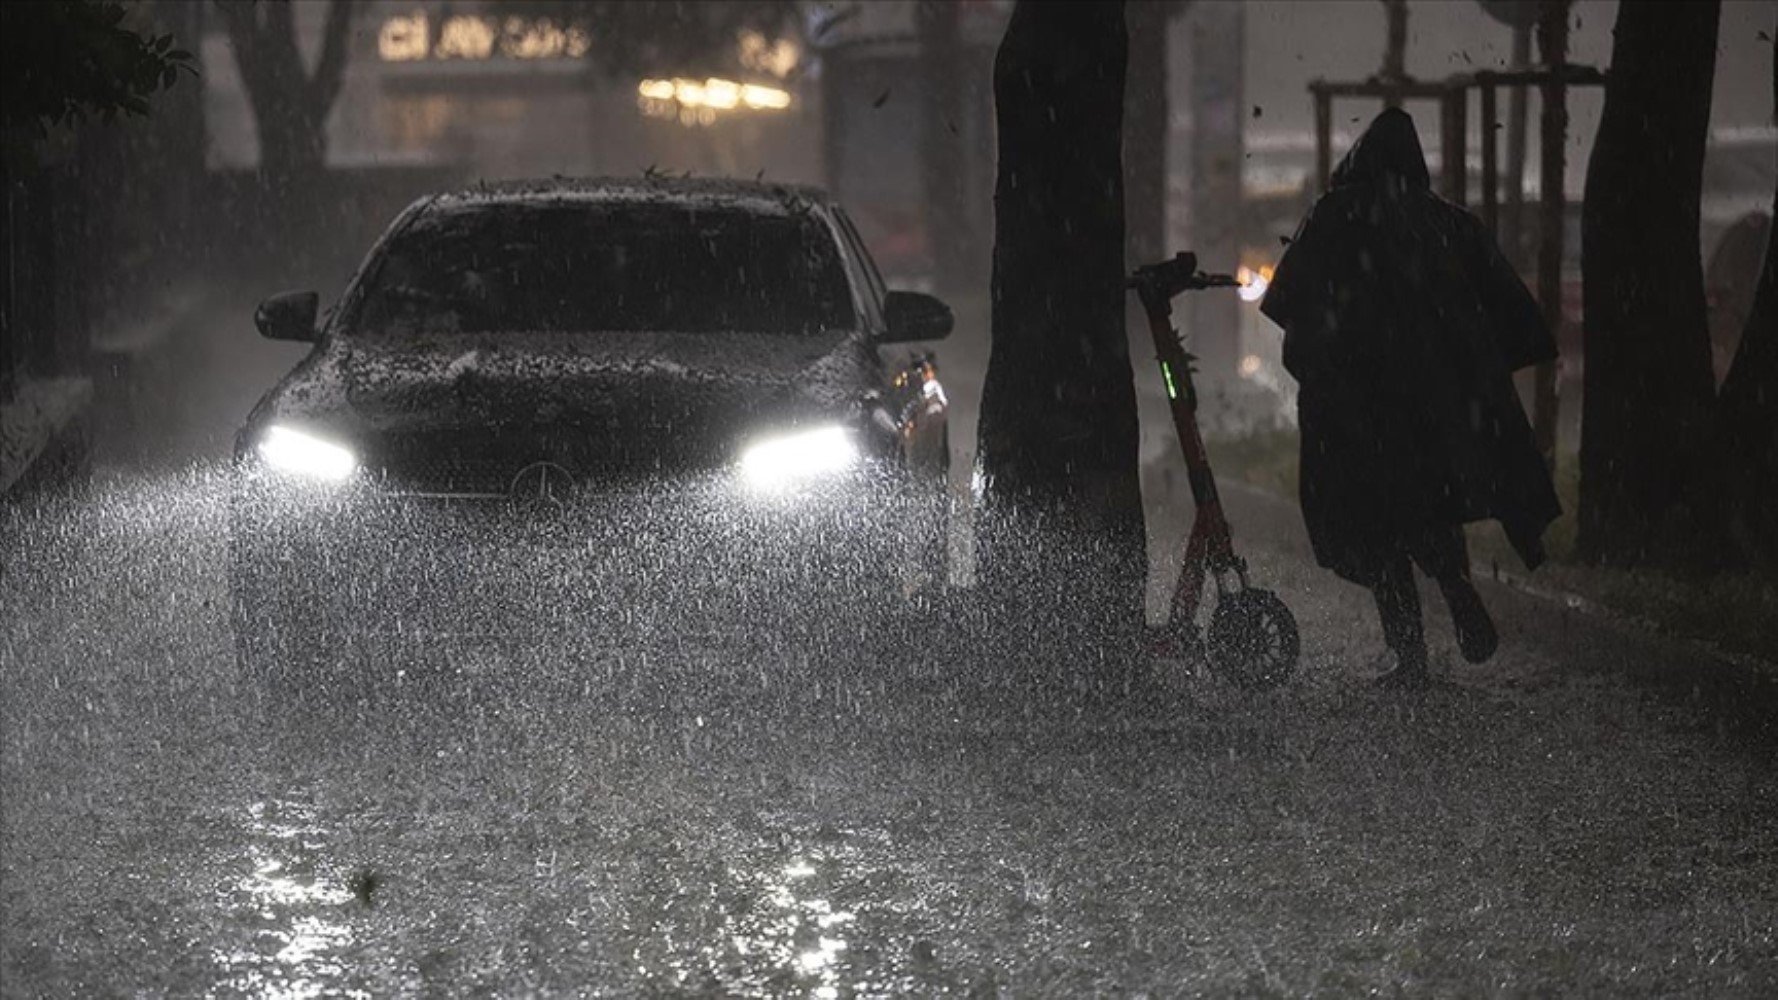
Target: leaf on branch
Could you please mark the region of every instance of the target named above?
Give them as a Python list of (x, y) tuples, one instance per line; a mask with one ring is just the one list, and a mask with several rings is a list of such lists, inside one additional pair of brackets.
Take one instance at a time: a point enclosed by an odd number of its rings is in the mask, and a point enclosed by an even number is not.
[(0, 34), (0, 64), (5, 74), (3, 85), (6, 95), (3, 117), (4, 125), (25, 127), (42, 136), (49, 125), (73, 124), (88, 118), (114, 121), (118, 114), (144, 115), (149, 112), (148, 96), (175, 84), (181, 67), (196, 75), (191, 53), (174, 47), (173, 35), (137, 33), (124, 26), (130, 6), (115, 0), (86, 0), (82, 2), (14, 4), (8, 6), (6, 31)]

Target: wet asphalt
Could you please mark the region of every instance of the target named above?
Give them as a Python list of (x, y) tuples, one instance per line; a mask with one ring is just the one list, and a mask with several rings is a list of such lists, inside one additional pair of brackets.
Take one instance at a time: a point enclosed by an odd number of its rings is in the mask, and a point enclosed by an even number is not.
[[(1241, 549), (1298, 614), (1305, 648), (1300, 676), (1280, 691), (1246, 693), (1185, 662), (1160, 663), (1127, 692), (1095, 689), (1096, 664), (1020, 662), (967, 631), (935, 625), (888, 656), (851, 640), (748, 648), (628, 641), (608, 628), (418, 643), (409, 651), (337, 664), (376, 683), (272, 684), (237, 669), (224, 584), (225, 483), (194, 447), (168, 445), (153, 462), (114, 450), (91, 496), (6, 523), (0, 642), (0, 992), (7, 996), (810, 996), (1778, 995), (1778, 792), (1771, 687), (1705, 653), (1489, 584), (1483, 591), (1501, 621), (1503, 651), (1484, 668), (1461, 664), (1436, 600), (1427, 602), (1439, 684), (1416, 696), (1375, 690), (1381, 642), (1367, 596), (1312, 568), (1289, 506), (1231, 487), (1227, 494)], [(211, 451), (227, 431), (202, 417), (241, 393), (216, 388), (167, 421)]]

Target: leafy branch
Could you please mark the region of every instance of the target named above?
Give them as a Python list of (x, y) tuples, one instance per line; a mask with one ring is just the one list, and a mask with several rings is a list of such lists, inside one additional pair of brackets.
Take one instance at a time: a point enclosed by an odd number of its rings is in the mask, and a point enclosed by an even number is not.
[(0, 33), (0, 62), (4, 67), (3, 125), (9, 130), (22, 127), (41, 137), (53, 126), (76, 123), (92, 118), (114, 120), (120, 113), (142, 117), (149, 112), (148, 97), (174, 85), (182, 73), (198, 75), (193, 53), (176, 47), (171, 34), (145, 35), (124, 25), (128, 7), (114, 0), (53, 0), (49, 2), (6, 4)]

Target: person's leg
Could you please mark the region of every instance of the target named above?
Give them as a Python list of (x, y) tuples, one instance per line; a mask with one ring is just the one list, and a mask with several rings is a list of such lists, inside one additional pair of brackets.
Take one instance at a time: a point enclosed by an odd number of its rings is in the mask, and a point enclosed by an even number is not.
[(1498, 633), (1470, 577), (1467, 547), (1461, 528), (1453, 527), (1435, 534), (1420, 561), (1423, 569), (1436, 580), (1450, 611), (1460, 650), (1467, 661), (1480, 664), (1490, 658), (1498, 647)]
[(1379, 682), (1392, 686), (1421, 686), (1427, 681), (1427, 657), (1421, 612), (1411, 561), (1405, 554), (1391, 559), (1385, 564), (1377, 582), (1372, 589), (1377, 605), (1386, 644), (1396, 654), (1397, 667), (1379, 678)]

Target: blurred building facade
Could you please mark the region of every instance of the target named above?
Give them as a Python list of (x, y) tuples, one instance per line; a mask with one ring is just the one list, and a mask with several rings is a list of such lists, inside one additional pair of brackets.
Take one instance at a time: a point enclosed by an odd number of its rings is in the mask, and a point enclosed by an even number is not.
[[(844, 201), (884, 270), (908, 283), (927, 284), (941, 258), (933, 239), (942, 231), (964, 243), (953, 266), (962, 266), (968, 280), (985, 284), (992, 236), (995, 171), (993, 68), (995, 52), (1014, 5), (1008, 0), (957, 0), (952, 16), (923, 33), (918, 2), (900, 0), (840, 7), (815, 34), (825, 112), (823, 120), (823, 179)], [(941, 225), (928, 224), (934, 185), (951, 185), (955, 196), (944, 209), (956, 214)], [(932, 43), (946, 51), (941, 63), (923, 58), (922, 45)]]
[[(261, 268), (297, 284), (337, 290), (341, 270), (412, 196), (480, 178), (682, 172), (825, 184), (846, 201), (885, 268), (899, 284), (928, 284), (935, 270), (934, 177), (951, 183), (951, 239), (970, 240), (968, 285), (984, 294), (994, 218), (993, 58), (1012, 0), (954, 0), (949, 72), (934, 76), (917, 0), (832, 0), (804, 3), (784, 38), (737, 37), (733, 79), (692, 66), (663, 69), (653, 78), (602, 73), (584, 37), (494, 0), (373, 0), (357, 5), (341, 91), (327, 120), (329, 188), (313, 201), (333, 262), (326, 274), (294, 273), (287, 235), (263, 221), (256, 126), (230, 42), (214, 6), (185, 0), (143, 0), (137, 12), (199, 52), (202, 74), (155, 98), (150, 119), (89, 127), (61, 139), (43, 171), (8, 181), (7, 302), (0, 403), (19, 405), (46, 379), (85, 378), (93, 354), (119, 355), (132, 338), (116, 331), (199, 260)], [(1206, 266), (1264, 277), (1316, 192), (1310, 79), (1364, 79), (1381, 65), (1385, 15), (1376, 0), (1298, 3), (1287, 0), (1130, 0), (1167, 7), (1167, 250), (1198, 249)], [(1768, 211), (1778, 167), (1778, 131), (1770, 117), (1772, 5), (1724, 4), (1699, 243), (1706, 256), (1748, 214)], [(1405, 72), (1423, 81), (1509, 65), (1512, 34), (1475, 3), (1410, 0)], [(1248, 380), (1288, 387), (1276, 362), (1276, 336), (1250, 302), (1183, 319), (1188, 337), (1236, 326), (1226, 359)], [(1568, 284), (1578, 290), (1578, 205), (1601, 97), (1596, 90), (1570, 96)], [(1577, 0), (1570, 59), (1603, 68), (1609, 61), (1613, 0)], [(329, 5), (305, 1), (292, 7), (300, 46), (313, 64)], [(1333, 117), (1336, 158), (1377, 110), (1354, 100)], [(1534, 205), (1538, 182), (1535, 127), (1527, 146), (1526, 202)], [(1467, 121), (1472, 139), (1486, 126), (1474, 110)], [(1473, 202), (1479, 162), (1467, 163)]]
[[(1242, 21), (1243, 85), (1240, 267), (1263, 279), (1319, 191), (1310, 80), (1365, 81), (1381, 68), (1385, 43), (1385, 6), (1375, 0), (1329, 0), (1311, 4), (1280, 0), (1250, 0), (1233, 6)], [(1730, 1), (1723, 5), (1701, 208), (1700, 251), (1709, 260), (1726, 235), (1752, 213), (1769, 213), (1778, 176), (1778, 128), (1771, 119), (1772, 37), (1778, 30), (1773, 4)], [(1413, 79), (1430, 82), (1513, 66), (1513, 32), (1478, 3), (1409, 0), (1405, 71)], [(1569, 90), (1565, 189), (1568, 201), (1563, 249), (1563, 379), (1573, 385), (1580, 378), (1580, 211), (1588, 162), (1604, 101), (1601, 87)], [(1616, 0), (1576, 0), (1570, 14), (1569, 63), (1609, 69)], [(1529, 278), (1538, 237), (1540, 94), (1529, 93), (1518, 261)], [(1277, 363), (1277, 331), (1257, 314), (1257, 290), (1241, 311), (1242, 372), (1288, 388), (1289, 380)], [(1504, 158), (1507, 98), (1501, 94), (1496, 123), (1483, 123), (1479, 97), (1472, 90), (1467, 99), (1465, 189), (1472, 209), (1481, 202), (1481, 133), (1496, 126)], [(1175, 211), (1191, 202), (1181, 194), (1199, 187), (1187, 165), (1195, 98), (1175, 84), (1172, 128), (1180, 132), (1171, 167)], [(1338, 160), (1382, 106), (1379, 100), (1340, 99), (1332, 109), (1333, 159)], [(1444, 172), (1437, 103), (1409, 100), (1435, 178)], [(1190, 79), (1195, 55), (1186, 38), (1175, 37), (1172, 53), (1177, 74)], [(1182, 11), (1187, 26), (1220, 0), (1199, 0)], [(1193, 240), (1190, 219), (1175, 217), (1175, 235)], [(1735, 280), (1753, 282), (1757, 263)], [(1502, 176), (1501, 204), (1511, 201)]]
[[(844, 199), (886, 272), (903, 283), (926, 284), (934, 267), (922, 180), (923, 88), (914, 0), (801, 5), (802, 20), (776, 39), (742, 31), (735, 40), (734, 78), (709, 76), (706, 67), (686, 66), (647, 76), (608, 73), (598, 65), (587, 38), (542, 18), (523, 16), (493, 0), (371, 0), (356, 14), (341, 92), (327, 122), (327, 164), (333, 174), (357, 174), (357, 187), (412, 194), (431, 186), (516, 177), (629, 175), (653, 171), (825, 185)], [(1011, 0), (958, 0), (956, 77), (943, 81), (956, 92), (957, 113), (944, 124), (959, 135), (957, 162), (943, 166), (962, 193), (960, 229), (974, 238), (983, 277), (992, 223), (993, 151), (991, 74), (994, 50), (1012, 7)], [(206, 159), (212, 174), (245, 177), (258, 168), (259, 150), (251, 106), (224, 26), (213, 16), (205, 24), (201, 49), (209, 140)], [(327, 4), (306, 2), (295, 9), (299, 45), (312, 62), (321, 44)], [(364, 212), (387, 218), (405, 197), (372, 197)]]
[[(724, 102), (724, 94), (707, 95), (693, 106), (668, 91), (665, 99), (644, 96), (644, 79), (607, 75), (591, 59), (586, 38), (543, 17), (517, 16), (491, 0), (372, 0), (356, 15), (344, 83), (328, 125), (328, 165), (345, 169), (414, 166), (447, 168), (469, 179), (638, 173), (648, 168), (705, 175), (763, 176), (794, 182), (820, 181), (819, 90), (807, 84), (800, 44), (759, 53), (744, 84), (769, 90), (765, 100)], [(217, 170), (255, 167), (258, 155), (251, 110), (225, 33), (213, 22), (203, 37), (202, 58), (208, 81), (207, 110), (211, 128), (210, 165)], [(326, 4), (298, 4), (296, 24), (306, 53), (319, 48)], [(685, 67), (683, 79), (707, 80), (697, 67)]]

